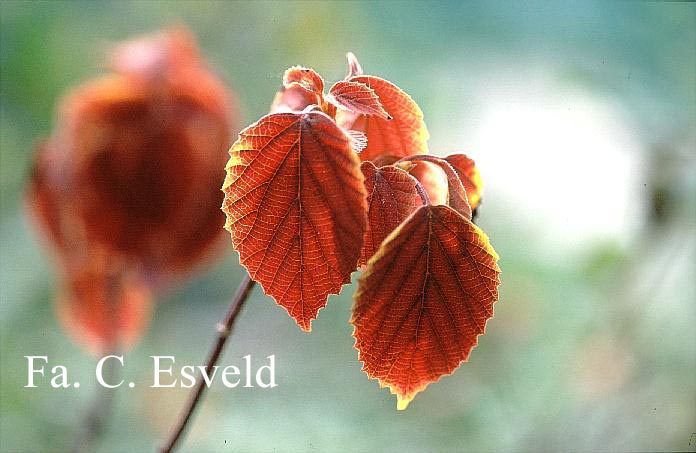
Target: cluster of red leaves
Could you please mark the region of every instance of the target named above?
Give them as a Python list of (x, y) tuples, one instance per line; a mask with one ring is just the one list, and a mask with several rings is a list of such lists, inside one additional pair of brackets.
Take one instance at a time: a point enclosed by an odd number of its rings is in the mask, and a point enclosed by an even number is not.
[(427, 155), (428, 134), (421, 110), (412, 98), (395, 85), (378, 77), (364, 75), (355, 57), (349, 53), (349, 74), (324, 93), (324, 81), (314, 70), (297, 66), (286, 70), (282, 88), (273, 101), (270, 114), (243, 130), (231, 150), (224, 184), (226, 224), (241, 261), (253, 279), (307, 331), (330, 294), (337, 294), (359, 264), (366, 267), (360, 278), (351, 320), (363, 370), (397, 395), (400, 410), (425, 386), (452, 372), (468, 357), (492, 312), (498, 296), (499, 273), (498, 258), (484, 233), (472, 223), (472, 209), (476, 209), (481, 199), (481, 180), (473, 161), (460, 153), (442, 158)]
[(26, 202), (56, 255), (63, 281), (58, 310), (69, 333), (95, 353), (131, 344), (148, 324), (152, 289), (181, 278), (210, 253), (220, 241), (224, 217), (219, 209), (223, 197), (214, 181), (219, 180), (233, 129), (232, 102), (228, 89), (205, 65), (190, 34), (186, 30), (176, 29), (122, 43), (115, 48), (111, 61), (111, 71), (76, 88), (65, 97), (59, 106), (55, 132), (39, 146)]

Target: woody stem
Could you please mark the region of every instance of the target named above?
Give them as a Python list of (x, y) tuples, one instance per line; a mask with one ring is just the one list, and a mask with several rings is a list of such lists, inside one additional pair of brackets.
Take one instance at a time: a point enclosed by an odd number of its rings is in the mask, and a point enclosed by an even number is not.
[[(227, 341), (231, 334), (235, 322), (255, 283), (246, 273), (245, 277), (238, 288), (226, 314), (222, 322), (218, 323), (217, 328), (217, 339), (210, 352), (205, 367), (206, 373), (215, 366), (219, 360)], [(161, 453), (168, 453), (174, 450), (182, 436), (207, 387), (204, 379), (200, 379), (190, 396), (186, 406), (180, 415), (169, 437), (164, 445), (160, 450)]]

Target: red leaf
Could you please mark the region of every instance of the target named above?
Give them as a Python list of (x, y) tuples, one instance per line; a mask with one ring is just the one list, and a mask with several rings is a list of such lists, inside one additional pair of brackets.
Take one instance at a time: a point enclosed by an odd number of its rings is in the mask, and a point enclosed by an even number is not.
[[(395, 156), (387, 155), (381, 155), (369, 161), (373, 163), (378, 167), (382, 167), (394, 164), (401, 159)], [(403, 168), (401, 169), (407, 170), (407, 168)]]
[(389, 166), (378, 168), (371, 162), (366, 161), (361, 164), (361, 169), (365, 177), (365, 185), (368, 196), (367, 200), (368, 208), (368, 224), (359, 265), (364, 265), (375, 252), (388, 235), (422, 203), (416, 189), (416, 181), (406, 172), (399, 168)]
[(408, 161), (404, 163), (412, 168), (407, 171), (418, 180), (422, 184), (428, 195), (431, 203), (435, 205), (444, 205), (448, 204), (449, 197), (448, 180), (444, 170), (437, 165), (431, 162), (422, 161), (418, 162), (412, 162)]
[(382, 155), (391, 155), (399, 157), (403, 157), (414, 154), (424, 154), (428, 153), (427, 142), (429, 135), (423, 117), (422, 111), (409, 95), (390, 82), (375, 76), (354, 76), (349, 81), (362, 83), (372, 89), (378, 97), (385, 111), (389, 113), (394, 119), (389, 120), (376, 116), (359, 115), (345, 110), (338, 110), (336, 116), (337, 123), (343, 128), (364, 132), (368, 138), (367, 148), (360, 155), (361, 160), (372, 160)]
[(358, 159), (350, 146), (350, 138), (324, 113), (314, 110), (301, 113), (270, 114), (244, 130), (231, 149), (223, 191), (225, 195), (223, 209), (227, 216), (226, 228), (230, 231), (234, 245), (250, 274), (297, 322), (303, 330), (309, 331), (319, 309), (325, 306), (329, 294), (337, 294), (344, 283), (348, 282), (359, 257), (366, 225), (366, 195)]
[(320, 75), (313, 70), (305, 67), (295, 66), (286, 70), (283, 77), (283, 84), (285, 88), (288, 88), (294, 84), (298, 84), (306, 90), (319, 96), (323, 95), (324, 83)]
[(56, 179), (51, 173), (56, 171), (58, 161), (56, 153), (51, 148), (50, 142), (45, 140), (36, 147), (35, 159), (25, 199), (25, 208), (32, 217), (50, 247), (58, 254), (64, 253), (67, 246), (61, 225), (61, 204), (58, 193), (55, 189)]
[(73, 339), (94, 354), (98, 356), (121, 349), (128, 348), (137, 342), (149, 324), (151, 314), (152, 300), (148, 286), (129, 276), (124, 276), (118, 281), (112, 281), (101, 269), (84, 269), (70, 275), (57, 305), (58, 316), (65, 329)]
[[(424, 155), (415, 155), (401, 160), (404, 162), (426, 162), (434, 164), (440, 167), (445, 173), (447, 180), (447, 204), (468, 219), (472, 219), (472, 210), (467, 199), (467, 195), (464, 186), (457, 173), (446, 160), (436, 156)], [(442, 204), (442, 185), (435, 181), (429, 181), (424, 179), (425, 182), (437, 197), (437, 201), (431, 200), (433, 204)], [(432, 172), (425, 172), (422, 177), (428, 177), (432, 176)]]
[[(109, 341), (120, 343), (135, 338), (146, 322), (145, 315), (150, 302), (149, 291), (182, 278), (220, 248), (224, 216), (219, 209), (223, 197), (215, 181), (219, 178), (231, 132), (236, 127), (230, 91), (206, 66), (188, 32), (179, 29), (138, 38), (117, 46), (111, 62), (112, 72), (89, 81), (73, 90), (60, 102), (55, 131), (37, 150), (34, 169), (25, 202), (55, 253), (65, 292), (60, 304), (64, 318), (74, 331), (69, 332), (94, 349), (104, 346), (106, 328), (116, 336)], [(127, 274), (113, 308), (116, 317), (104, 312), (105, 275)], [(138, 313), (137, 303), (147, 304)]]
[(385, 111), (379, 99), (373, 90), (366, 85), (362, 83), (351, 81), (340, 81), (332, 86), (326, 99), (337, 107), (350, 111), (357, 114), (374, 115), (387, 120), (392, 120), (391, 116)]
[(465, 189), (469, 204), (473, 212), (478, 206), (482, 197), (483, 187), (482, 179), (474, 161), (463, 154), (454, 154), (444, 158), (454, 169), (462, 182)]
[(367, 269), (360, 278), (351, 320), (359, 356), (369, 377), (378, 379), (382, 386), (388, 386), (398, 399), (398, 409), (404, 409), (417, 393), (444, 375), (450, 374), (468, 357), (479, 336), (484, 333), (486, 322), (493, 314), (493, 304), (498, 300), (499, 269), (497, 265), (498, 258), (484, 233), (476, 226), (449, 207), (428, 205), (419, 208), (396, 230), (386, 240), (374, 256), (369, 260)]
[[(218, 245), (224, 216), (219, 211), (222, 195), (214, 183), (223, 166), (233, 120), (230, 114), (231, 101), (226, 87), (206, 68), (188, 46), (179, 52), (181, 35), (164, 33), (135, 40), (122, 46), (115, 59), (119, 73), (106, 75), (88, 82), (72, 91), (61, 103), (56, 131), (39, 153), (37, 164), (50, 159), (52, 167), (41, 171), (48, 180), (41, 188), (55, 200), (60, 220), (53, 228), (60, 228), (67, 242), (74, 244), (78, 237), (90, 245), (108, 249), (115, 255), (125, 255), (132, 262), (145, 267), (158, 281), (169, 280), (189, 272)], [(128, 52), (151, 52), (130, 57)]]
[(276, 94), (270, 108), (270, 113), (300, 112), (310, 105), (321, 105), (320, 97), (298, 84), (291, 84), (290, 86), (281, 88)]

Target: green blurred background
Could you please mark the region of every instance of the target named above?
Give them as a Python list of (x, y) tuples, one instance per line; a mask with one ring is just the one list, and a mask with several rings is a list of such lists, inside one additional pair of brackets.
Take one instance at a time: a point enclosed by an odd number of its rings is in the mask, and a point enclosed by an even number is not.
[[(96, 390), (93, 375), (94, 360), (65, 337), (54, 315), (55, 274), (24, 214), (21, 199), (35, 142), (51, 130), (55, 102), (65, 90), (98, 73), (108, 43), (182, 22), (193, 30), (208, 61), (237, 92), (246, 125), (266, 112), (286, 67), (297, 64), (313, 67), (332, 82), (345, 74), (344, 52), (355, 51), (367, 72), (388, 78), (410, 93), (425, 111), (434, 154), (465, 152), (477, 160), (487, 188), (478, 221), (501, 256), (502, 286), (494, 317), (468, 363), (418, 396), (405, 412), (396, 412), (394, 397), (361, 373), (348, 322), (353, 285), (321, 312), (311, 335), (302, 334), (283, 310), (256, 290), (242, 315), (222, 363), (239, 365), (246, 353), (258, 360), (276, 354), (277, 389), (229, 389), (213, 386), (186, 440), (184, 451), (209, 451), (233, 448), (243, 451), (632, 450), (695, 450), (696, 442), (696, 4), (681, 3), (605, 2), (550, 3), (388, 2), (29, 2), (1, 1), (1, 242), (0, 288), (1, 418), (0, 451), (62, 451), (74, 445), (79, 425)], [(140, 383), (135, 389), (122, 388), (116, 395), (113, 419), (103, 439), (94, 446), (100, 451), (151, 451), (165, 435), (188, 392), (180, 389), (151, 389), (151, 355), (176, 355), (178, 364), (200, 364), (213, 338), (213, 330), (243, 274), (231, 246), (225, 259), (183, 287), (160, 296), (153, 323), (144, 340), (126, 357), (125, 379)], [(80, 389), (26, 388), (26, 355), (48, 355), (52, 363), (65, 365), (83, 384)]]

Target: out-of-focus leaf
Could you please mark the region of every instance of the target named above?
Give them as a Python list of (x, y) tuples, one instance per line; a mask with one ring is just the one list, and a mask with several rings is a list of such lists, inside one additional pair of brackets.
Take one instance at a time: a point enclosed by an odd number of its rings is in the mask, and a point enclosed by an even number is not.
[(128, 348), (138, 341), (149, 324), (152, 308), (152, 298), (149, 286), (130, 275), (109, 277), (103, 269), (87, 268), (69, 275), (56, 307), (58, 316), (66, 331), (75, 341), (97, 356), (115, 352), (119, 348)]
[[(223, 197), (216, 182), (220, 178), (231, 133), (236, 121), (230, 91), (205, 65), (190, 34), (181, 28), (134, 39), (117, 46), (111, 60), (111, 72), (82, 84), (70, 92), (60, 103), (54, 132), (37, 150), (33, 174), (27, 191), (26, 203), (55, 253), (64, 289), (63, 310), (84, 343), (94, 342), (94, 348), (106, 341), (103, 328), (110, 318), (100, 311), (106, 301), (102, 300), (105, 275), (129, 275), (129, 280), (115, 280), (120, 296), (111, 299), (116, 314), (136, 309), (118, 305), (148, 299), (137, 295), (179, 280), (220, 249), (224, 216), (219, 209)], [(113, 317), (114, 347), (122, 347), (137, 329), (128, 327), (147, 323), (130, 321), (121, 326), (119, 317)]]

